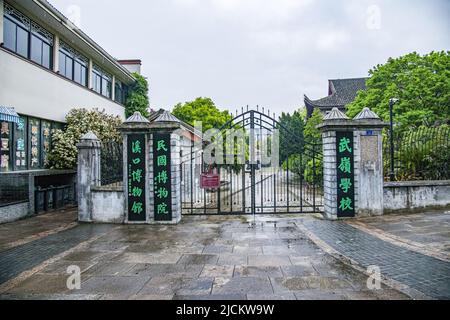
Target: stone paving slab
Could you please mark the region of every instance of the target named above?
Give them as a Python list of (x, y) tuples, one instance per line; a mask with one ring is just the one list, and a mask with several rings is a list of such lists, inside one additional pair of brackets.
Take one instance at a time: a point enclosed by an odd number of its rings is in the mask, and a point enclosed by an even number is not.
[(379, 266), (383, 275), (389, 278), (404, 284), (432, 298), (441, 299), (450, 299), (450, 263), (400, 247), (357, 229), (342, 221), (337, 222), (314, 220), (304, 220), (303, 223), (307, 229), (342, 255), (355, 261), (364, 268), (374, 265)]
[[(37, 272), (25, 278), (15, 281), (13, 286), (0, 296), (0, 299), (94, 299), (115, 300), (119, 299), (186, 300), (265, 300), (322, 299), (326, 298), (345, 299), (379, 299), (385, 296), (389, 299), (406, 299), (405, 295), (385, 287), (378, 291), (369, 291), (366, 286), (367, 277), (328, 255), (308, 239), (306, 235), (297, 227), (292, 219), (279, 218), (276, 229), (273, 224), (260, 224), (268, 219), (262, 216), (256, 229), (249, 228), (246, 218), (240, 217), (186, 217), (179, 226), (122, 226), (82, 225), (30, 243), (29, 260), (33, 261), (30, 267), (62, 251), (69, 249), (71, 253), (57, 259), (53, 259)], [(70, 290), (66, 288), (67, 268), (72, 264), (81, 268), (81, 290)], [(0, 252), (0, 259), (8, 270), (15, 268), (15, 262), (22, 260), (18, 246), (15, 255), (11, 254), (7, 260)], [(73, 245), (80, 241), (89, 241), (84, 247), (73, 250)]]

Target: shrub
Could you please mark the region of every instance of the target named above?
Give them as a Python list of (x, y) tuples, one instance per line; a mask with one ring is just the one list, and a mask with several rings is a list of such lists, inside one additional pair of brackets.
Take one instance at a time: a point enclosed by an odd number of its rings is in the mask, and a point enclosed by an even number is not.
[(66, 121), (67, 125), (65, 130), (52, 130), (52, 149), (48, 157), (49, 165), (52, 169), (71, 169), (76, 167), (78, 154), (76, 145), (82, 136), (92, 130), (101, 141), (112, 141), (121, 142), (121, 136), (117, 128), (121, 125), (121, 119), (117, 116), (108, 115), (104, 111), (80, 109), (72, 109), (66, 117)]

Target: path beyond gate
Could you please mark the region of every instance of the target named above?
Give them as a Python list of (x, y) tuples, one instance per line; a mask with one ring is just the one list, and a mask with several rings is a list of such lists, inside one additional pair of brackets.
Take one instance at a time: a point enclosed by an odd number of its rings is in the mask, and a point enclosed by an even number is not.
[[(306, 143), (302, 137), (295, 134), (272, 117), (255, 110), (247, 110), (223, 126), (219, 131), (224, 138), (220, 140), (214, 135), (209, 143), (203, 142), (203, 150), (193, 141), (182, 144), (181, 185), (182, 211), (183, 215), (285, 214), (317, 213), (323, 211), (322, 161), (322, 145)], [(230, 134), (230, 130), (241, 130), (245, 136), (244, 148), (233, 138), (233, 146), (227, 150), (224, 156), (234, 159), (234, 163), (208, 165), (204, 158), (205, 147), (213, 149), (214, 145), (226, 142), (226, 135)], [(218, 175), (220, 179), (220, 187), (212, 189), (201, 188), (201, 175), (209, 173)], [(275, 163), (267, 163), (266, 159), (276, 153), (280, 154)], [(245, 161), (238, 162), (239, 155), (245, 157)], [(279, 147), (274, 145), (275, 141), (279, 141)]]

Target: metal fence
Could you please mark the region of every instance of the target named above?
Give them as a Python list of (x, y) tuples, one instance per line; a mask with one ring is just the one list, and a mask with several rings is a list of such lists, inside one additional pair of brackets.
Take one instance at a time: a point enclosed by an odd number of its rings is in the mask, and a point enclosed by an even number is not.
[(0, 206), (4, 206), (17, 203), (24, 202), (29, 200), (29, 180), (27, 175), (13, 174), (0, 174)]
[(123, 183), (123, 145), (114, 141), (109, 141), (107, 142), (102, 142), (101, 157), (101, 186), (121, 186)]
[[(436, 127), (422, 127), (399, 133), (394, 132), (393, 147), (394, 152), (392, 157), (390, 149), (391, 149), (389, 132), (386, 133), (384, 141), (384, 167), (387, 179), (394, 177), (396, 181), (422, 180), (445, 180), (450, 179), (450, 127), (446, 125)], [(391, 165), (393, 157), (393, 170)]]

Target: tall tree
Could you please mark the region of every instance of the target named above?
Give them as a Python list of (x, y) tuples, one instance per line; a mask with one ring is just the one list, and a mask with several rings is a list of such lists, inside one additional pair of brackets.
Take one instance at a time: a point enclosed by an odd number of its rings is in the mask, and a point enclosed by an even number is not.
[(184, 103), (184, 104), (179, 103), (173, 108), (172, 114), (181, 120), (189, 124), (194, 125), (196, 121), (201, 121), (203, 125), (203, 132), (213, 128), (219, 129), (229, 121), (232, 120), (232, 117), (228, 111), (221, 111), (217, 108), (212, 99), (208, 98), (199, 97), (193, 101)]
[(414, 52), (395, 59), (391, 58), (383, 65), (378, 65), (369, 71), (370, 77), (367, 82), (367, 90), (359, 93), (356, 99), (348, 108), (347, 114), (352, 118), (365, 107), (369, 107), (386, 121), (389, 119), (389, 100), (394, 97), (401, 100), (394, 106), (395, 122), (399, 129), (403, 130), (409, 127), (418, 127), (422, 125), (430, 126), (438, 122), (447, 122), (450, 118), (450, 52), (441, 52), (432, 52), (422, 56)]
[(147, 79), (141, 75), (137, 73), (133, 73), (134, 78), (135, 77), (136, 81), (130, 89), (126, 102), (125, 114), (127, 118), (133, 115), (137, 110), (145, 117), (149, 117), (149, 96), (148, 98), (149, 91), (149, 87)]
[(303, 148), (304, 134), (304, 121), (302, 115), (300, 111), (296, 111), (292, 114), (283, 112), (279, 119), (280, 141), (280, 159), (284, 161), (286, 159), (290, 156), (294, 154), (300, 154)]
[(322, 112), (318, 109), (315, 109), (312, 115), (308, 120), (305, 125), (304, 132), (305, 142), (309, 144), (320, 144), (322, 140), (321, 132), (320, 131), (317, 127), (319, 125), (323, 122), (323, 116)]

